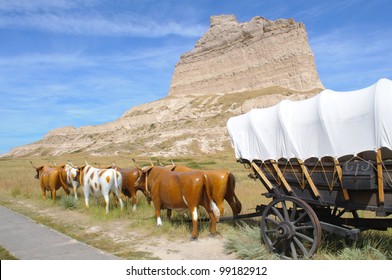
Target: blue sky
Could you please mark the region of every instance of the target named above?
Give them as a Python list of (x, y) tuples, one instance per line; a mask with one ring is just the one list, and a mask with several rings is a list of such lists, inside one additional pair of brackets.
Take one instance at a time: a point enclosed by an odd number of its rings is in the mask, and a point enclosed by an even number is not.
[(154, 101), (167, 96), (174, 68), (181, 54), (192, 49), (197, 41), (209, 28), (209, 19), (211, 15), (234, 14), (240, 22), (245, 22), (256, 16), (261, 16), (271, 20), (290, 18), (305, 24), (321, 81), (326, 88), (341, 91), (353, 90), (369, 86), (381, 78), (392, 78), (392, 1), (344, 0), (329, 1), (309, 0), (283, 1), (273, 0), (100, 0), (0, 0), (0, 114), (0, 153), (5, 153), (14, 147), (38, 141), (49, 131), (58, 127), (94, 125), (115, 120), (132, 107)]

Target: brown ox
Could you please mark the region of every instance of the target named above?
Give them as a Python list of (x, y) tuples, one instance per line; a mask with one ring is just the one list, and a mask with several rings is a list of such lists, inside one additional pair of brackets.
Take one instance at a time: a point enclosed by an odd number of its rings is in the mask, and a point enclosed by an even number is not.
[(54, 204), (56, 197), (56, 192), (61, 186), (68, 195), (70, 194), (70, 190), (68, 188), (67, 183), (67, 176), (65, 170), (60, 166), (55, 166), (51, 167), (43, 165), (44, 166), (35, 167), (31, 161), (30, 162), (36, 170), (35, 178), (39, 180), (41, 188), (43, 198), (46, 198), (46, 191), (50, 191), (52, 198)]
[(121, 168), (117, 166), (113, 163), (112, 167), (110, 168), (115, 168), (121, 173), (122, 177), (122, 193), (126, 196), (131, 198), (132, 208), (133, 211), (136, 211), (136, 207), (137, 201), (136, 194), (138, 190), (142, 191), (143, 193), (143, 189), (136, 187), (135, 184), (141, 173), (137, 167), (133, 168)]
[(234, 216), (238, 215), (241, 211), (242, 205), (235, 193), (235, 179), (234, 175), (230, 172), (226, 170), (200, 170), (192, 169), (186, 166), (169, 165), (167, 168), (174, 171), (181, 172), (199, 171), (204, 173), (206, 175), (211, 179), (212, 193), (212, 198), (215, 202), (220, 211), (220, 215), (223, 216), (224, 210), (223, 204), (225, 199), (227, 201), (231, 208)]
[(155, 214), (157, 221), (157, 226), (162, 226), (162, 221), (160, 215), (161, 209), (168, 209), (168, 216), (170, 216), (171, 210), (181, 211), (182, 212), (188, 210), (191, 212), (193, 228), (191, 236), (192, 240), (197, 239), (198, 235), (198, 206), (201, 205), (205, 208), (210, 217), (210, 230), (211, 234), (216, 234), (216, 223), (220, 216), (219, 211), (212, 199), (211, 194), (209, 178), (201, 172), (174, 172), (162, 167), (157, 167), (152, 166), (148, 167), (143, 167), (141, 175), (135, 184), (138, 187), (142, 187), (151, 198), (153, 202), (155, 210)]

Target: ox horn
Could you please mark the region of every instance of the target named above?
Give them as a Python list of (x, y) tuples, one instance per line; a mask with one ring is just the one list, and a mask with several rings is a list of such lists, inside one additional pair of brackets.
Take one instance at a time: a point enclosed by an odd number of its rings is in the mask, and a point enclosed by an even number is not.
[(158, 164), (161, 166), (163, 166), (163, 165), (159, 159), (157, 159)]
[(171, 160), (172, 165), (174, 165), (176, 164), (172, 161), (174, 160)]
[(155, 166), (154, 165), (152, 161), (150, 157), (150, 162), (151, 166)]
[(31, 160), (30, 162), (32, 166), (32, 167), (36, 169), (36, 168)]
[(132, 158), (132, 162), (133, 161), (136, 168), (141, 169), (136, 162), (134, 158)]

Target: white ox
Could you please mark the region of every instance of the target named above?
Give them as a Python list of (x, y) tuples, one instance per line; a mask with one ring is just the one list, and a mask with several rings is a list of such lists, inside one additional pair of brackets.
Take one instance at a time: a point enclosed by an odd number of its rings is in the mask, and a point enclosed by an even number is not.
[(120, 202), (121, 210), (123, 209), (123, 202), (121, 198), (122, 177), (120, 173), (115, 169), (99, 169), (92, 166), (86, 163), (86, 165), (78, 168), (79, 170), (79, 182), (83, 188), (86, 208), (90, 207), (89, 206), (89, 198), (90, 194), (96, 196), (102, 194), (105, 200), (105, 204), (106, 214), (110, 213), (109, 212), (109, 196), (110, 192), (113, 192)]
[(64, 167), (65, 170), (67, 175), (67, 180), (68, 186), (73, 188), (74, 194), (75, 199), (78, 199), (77, 194), (77, 189), (80, 185), (78, 180), (77, 179), (78, 172), (79, 172), (77, 167), (73, 166), (71, 162), (68, 161), (68, 162)]

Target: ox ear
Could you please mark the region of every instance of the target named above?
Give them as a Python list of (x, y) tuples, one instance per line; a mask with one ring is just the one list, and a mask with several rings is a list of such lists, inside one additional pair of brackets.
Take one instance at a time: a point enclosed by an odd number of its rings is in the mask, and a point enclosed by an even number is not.
[(154, 166), (146, 166), (142, 168), (141, 171), (144, 173), (148, 173)]

